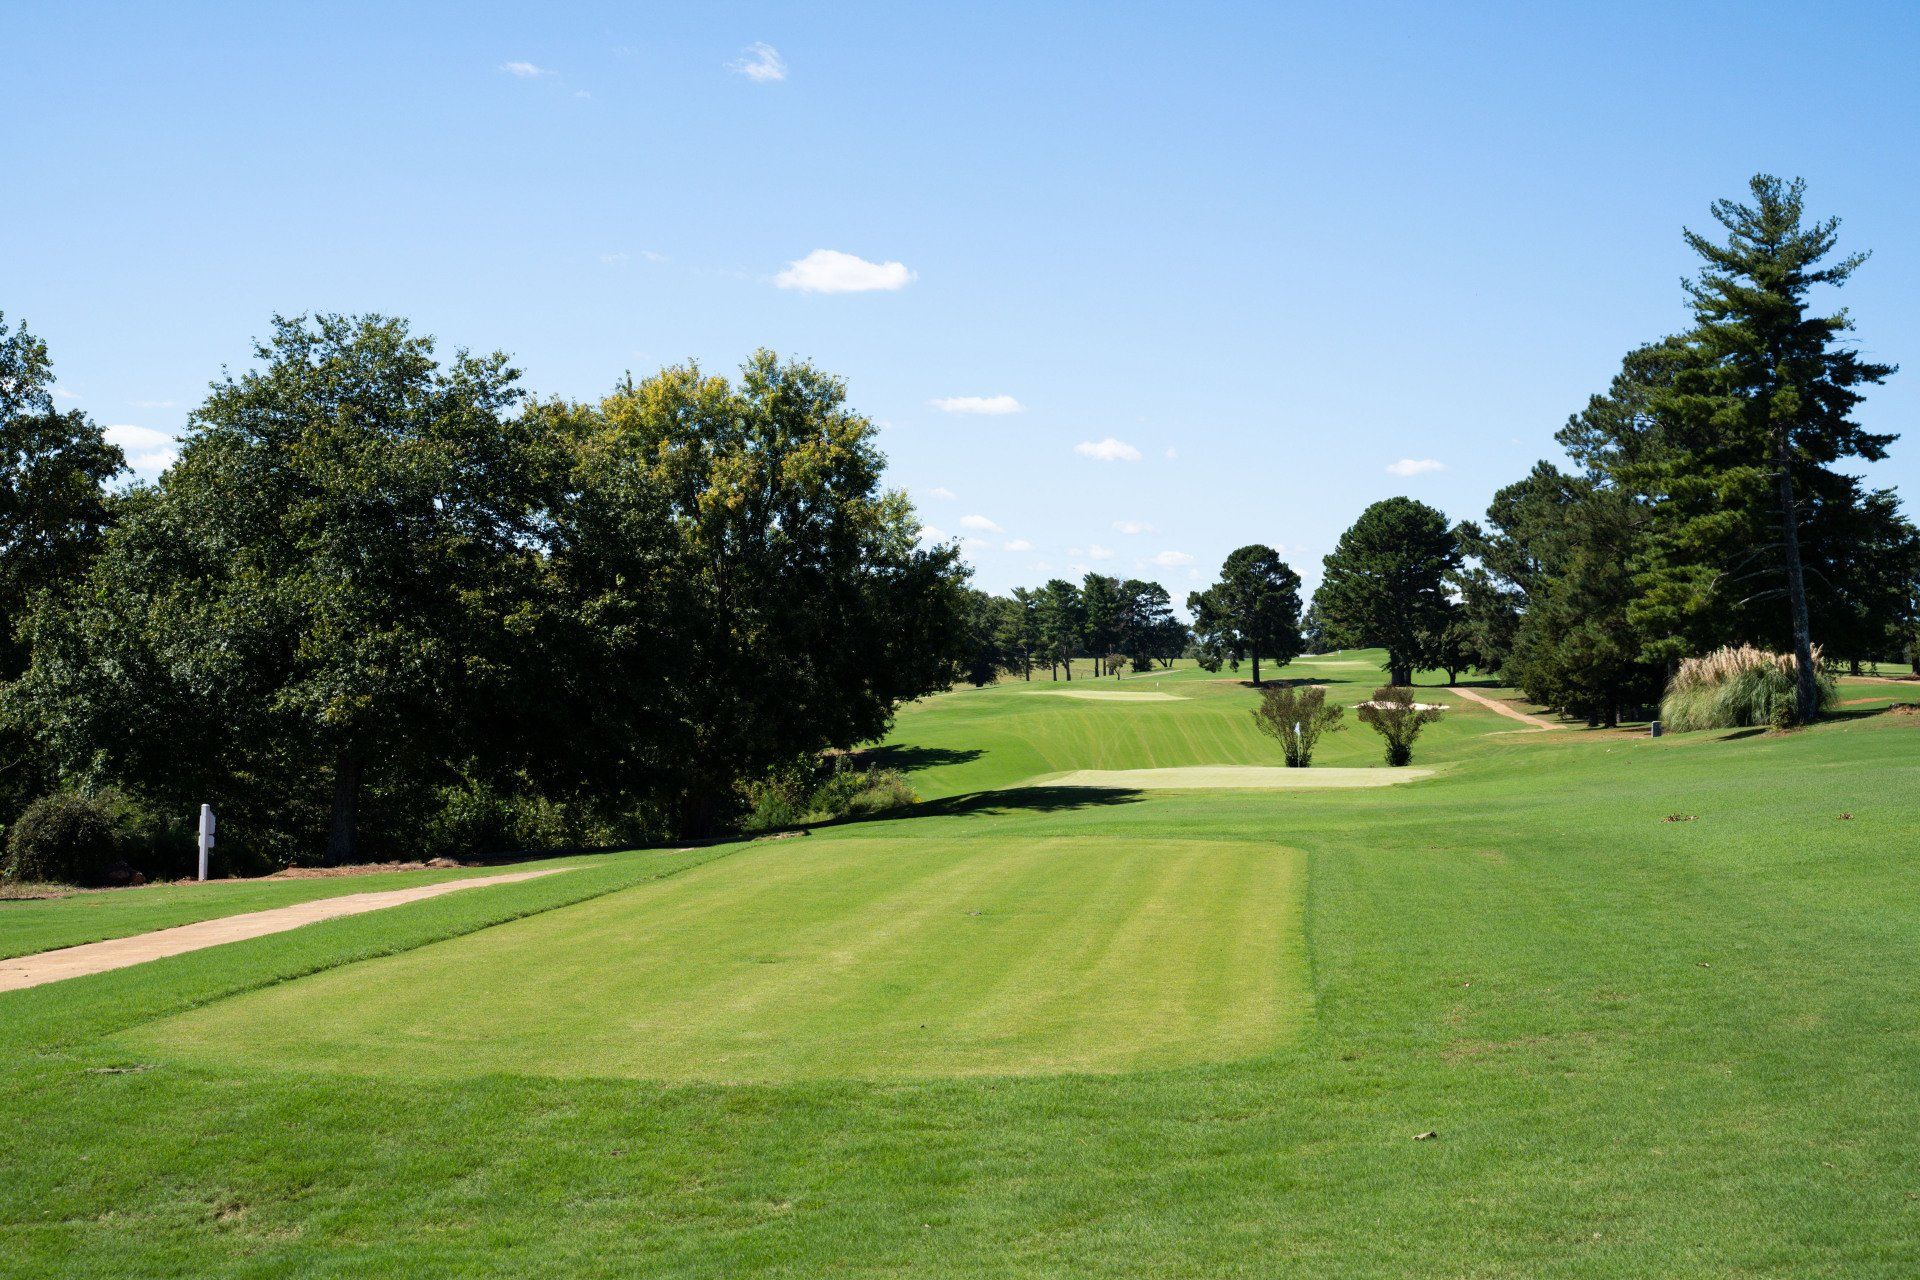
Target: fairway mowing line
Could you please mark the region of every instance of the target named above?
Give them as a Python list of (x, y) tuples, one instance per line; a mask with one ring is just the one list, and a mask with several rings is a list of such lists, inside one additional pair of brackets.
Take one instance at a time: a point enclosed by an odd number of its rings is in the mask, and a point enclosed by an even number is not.
[(524, 881), (575, 869), (559, 867), (464, 879), (402, 889), (352, 894), (213, 919), (132, 936), (62, 948), (0, 962), (0, 992), (19, 990), (76, 977), (92, 975), (223, 944), (274, 934), (312, 923), (378, 910), (470, 888)]
[(1056, 776), (1029, 779), (1023, 786), (1104, 788), (1143, 790), (1216, 789), (1289, 790), (1375, 788), (1407, 783), (1433, 776), (1435, 770), (1422, 768), (1290, 768), (1278, 766), (1192, 766), (1151, 769), (1109, 770), (1080, 770)]
[(1111, 690), (1034, 690), (1029, 692), (1035, 696), (1055, 696), (1104, 701), (1172, 701), (1187, 700), (1186, 696), (1156, 692), (1142, 692)]

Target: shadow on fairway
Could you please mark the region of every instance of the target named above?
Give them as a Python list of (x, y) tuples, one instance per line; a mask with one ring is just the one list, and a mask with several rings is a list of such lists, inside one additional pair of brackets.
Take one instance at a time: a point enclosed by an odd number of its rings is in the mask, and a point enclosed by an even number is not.
[(860, 753), (862, 762), (880, 768), (895, 769), (907, 772), (928, 768), (972, 763), (985, 753), (979, 749), (953, 749), (937, 747), (899, 745), (889, 745), (866, 749)]
[(1134, 803), (1144, 799), (1145, 792), (1135, 788), (1109, 787), (1056, 787), (1038, 786), (975, 792), (941, 799), (925, 801), (904, 808), (863, 815), (852, 815), (813, 825), (815, 830), (872, 821), (901, 821), (920, 818), (1002, 814), (1017, 812), (1057, 813)]

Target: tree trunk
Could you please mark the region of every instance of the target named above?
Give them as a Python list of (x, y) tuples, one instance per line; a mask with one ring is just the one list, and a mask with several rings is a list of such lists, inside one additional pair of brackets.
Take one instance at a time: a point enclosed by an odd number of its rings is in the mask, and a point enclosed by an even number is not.
[(1399, 687), (1412, 687), (1412, 670), (1410, 665), (1394, 664), (1390, 663), (1390, 684)]
[(1797, 512), (1791, 473), (1787, 438), (1784, 428), (1777, 428), (1774, 437), (1777, 495), (1782, 526), (1782, 544), (1786, 565), (1796, 664), (1796, 707), (1800, 724), (1812, 723), (1818, 711), (1818, 695), (1813, 662), (1809, 618), (1802, 561), (1797, 530)]
[(1062, 661), (1062, 666), (1064, 670), (1066, 681), (1070, 683), (1072, 681), (1071, 658), (1064, 658)]
[(352, 862), (357, 850), (357, 805), (363, 772), (363, 764), (349, 752), (341, 751), (336, 755), (334, 789), (324, 861), (330, 865), (344, 865)]

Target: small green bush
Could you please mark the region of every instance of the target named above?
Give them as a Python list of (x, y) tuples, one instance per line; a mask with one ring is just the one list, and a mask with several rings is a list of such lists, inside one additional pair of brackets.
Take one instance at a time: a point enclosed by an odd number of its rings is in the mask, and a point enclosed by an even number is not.
[(1284, 685), (1268, 685), (1262, 691), (1262, 702), (1252, 712), (1257, 728), (1280, 742), (1286, 767), (1309, 767), (1318, 739), (1325, 733), (1340, 731), (1344, 707), (1326, 702), (1326, 689), (1316, 686), (1301, 688)]
[(752, 833), (794, 826), (806, 822), (873, 814), (918, 803), (918, 796), (898, 770), (867, 770), (845, 767), (846, 757), (835, 756), (830, 766), (809, 765), (804, 762), (772, 771), (762, 780), (743, 787), (744, 811), (741, 827)]
[(1416, 703), (1412, 688), (1384, 685), (1375, 691), (1371, 699), (1358, 708), (1358, 717), (1384, 738), (1386, 764), (1391, 767), (1403, 767), (1411, 763), (1413, 743), (1425, 725), (1441, 719), (1442, 711), (1436, 708), (1424, 708)]
[(4, 874), (8, 880), (96, 884), (105, 879), (110, 868), (141, 850), (144, 823), (135, 807), (118, 792), (105, 790), (91, 793), (72, 791), (50, 793), (28, 804), (8, 830)]

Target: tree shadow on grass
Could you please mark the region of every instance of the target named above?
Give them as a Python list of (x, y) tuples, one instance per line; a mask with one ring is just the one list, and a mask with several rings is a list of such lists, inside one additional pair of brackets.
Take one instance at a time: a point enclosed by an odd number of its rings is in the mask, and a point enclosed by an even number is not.
[(873, 767), (908, 772), (929, 768), (966, 764), (981, 758), (984, 752), (974, 748), (958, 749), (904, 745), (887, 745), (865, 749), (859, 753), (862, 764), (869, 764)]
[(1146, 793), (1136, 788), (1107, 787), (1036, 786), (973, 792), (942, 799), (923, 801), (910, 806), (868, 814), (849, 815), (811, 826), (816, 830), (867, 822), (970, 815), (995, 815), (1018, 812), (1057, 813), (1135, 803), (1143, 799)]

